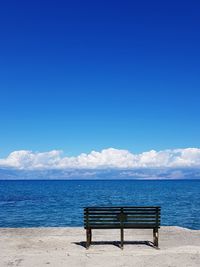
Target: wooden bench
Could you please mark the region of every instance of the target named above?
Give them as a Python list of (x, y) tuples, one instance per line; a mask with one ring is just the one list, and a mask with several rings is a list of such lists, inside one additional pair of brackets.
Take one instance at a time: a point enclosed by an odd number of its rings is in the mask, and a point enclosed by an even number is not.
[(124, 241), (124, 229), (153, 229), (153, 243), (156, 248), (158, 248), (158, 230), (160, 227), (160, 207), (156, 206), (157, 207), (136, 207), (133, 206), (129, 207), (90, 207), (84, 208), (84, 227), (86, 230), (86, 248), (88, 249), (91, 243), (92, 239), (92, 229), (120, 229), (121, 235), (121, 249), (123, 249)]

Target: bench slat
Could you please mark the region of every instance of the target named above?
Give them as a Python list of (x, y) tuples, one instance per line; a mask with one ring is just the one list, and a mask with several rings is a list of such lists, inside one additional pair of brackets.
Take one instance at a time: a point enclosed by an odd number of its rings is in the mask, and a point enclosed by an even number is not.
[(104, 206), (100, 207), (96, 207), (97, 206), (93, 207), (87, 207), (83, 209), (90, 209), (90, 210), (94, 209), (98, 210), (97, 209), (99, 210), (104, 209), (141, 209), (139, 208), (148, 209), (156, 208), (160, 209), (160, 206), (109, 206), (111, 207), (107, 206), (103, 207)]
[[(155, 218), (157, 214), (158, 214), (160, 213), (152, 212), (145, 213), (143, 212), (130, 212), (128, 213), (126, 212), (122, 213), (127, 215), (125, 216), (137, 216), (141, 215), (146, 216), (155, 216)], [(95, 216), (95, 215), (98, 216), (106, 216), (108, 215), (115, 216), (121, 213), (119, 212), (114, 213), (110, 212), (104, 213), (105, 212), (99, 213), (97, 213), (89, 212), (88, 215), (86, 214), (83, 215), (88, 216), (92, 216), (90, 215)]]
[[(155, 221), (137, 221), (139, 222), (135, 221), (131, 221), (129, 222), (123, 222), (122, 225), (133, 224), (153, 224), (157, 225), (158, 223)], [(118, 221), (103, 221), (105, 222), (101, 221), (103, 222), (90, 222), (86, 225), (90, 226), (98, 224), (99, 225), (103, 225), (108, 224), (106, 225), (113, 224), (120, 224), (120, 222)]]
[[(93, 219), (91, 220), (95, 219), (93, 220), (98, 219), (96, 220), (100, 219), (98, 220), (103, 219), (117, 219), (117, 215), (112, 215), (114, 216), (110, 215), (107, 216), (103, 215), (98, 215), (96, 216), (88, 216), (88, 219)], [(157, 217), (157, 216), (149, 215), (143, 216), (145, 215), (127, 215), (127, 219), (144, 219), (142, 218), (156, 219)], [(160, 215), (158, 215), (158, 219), (159, 217), (160, 219)], [(87, 216), (83, 217), (86, 218), (86, 217)]]
[[(110, 225), (106, 225), (107, 224), (103, 225), (93, 225), (88, 228), (96, 229), (122, 229), (120, 228), (127, 229), (149, 229), (160, 228), (160, 226), (159, 225), (151, 224), (143, 224), (125, 225), (121, 226), (120, 224), (112, 225), (114, 224)], [(85, 227), (86, 228), (87, 230), (87, 227)]]
[(141, 208), (136, 209), (134, 208), (130, 209), (126, 208), (128, 209), (123, 208), (119, 209), (107, 209), (103, 208), (105, 209), (90, 209), (86, 210), (85, 208), (84, 212), (88, 211), (89, 212), (121, 212), (119, 211), (123, 209), (124, 212), (128, 212), (135, 211), (135, 212), (140, 211), (148, 212), (153, 211), (157, 211), (160, 209), (156, 208), (147, 209)]

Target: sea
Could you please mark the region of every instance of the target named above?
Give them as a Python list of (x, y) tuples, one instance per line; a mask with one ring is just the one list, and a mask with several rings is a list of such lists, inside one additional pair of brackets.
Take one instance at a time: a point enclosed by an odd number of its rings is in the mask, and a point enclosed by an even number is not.
[(177, 226), (200, 230), (200, 180), (16, 180), (0, 180), (0, 227), (72, 227), (83, 226), (83, 208), (89, 206), (161, 206), (161, 225)]

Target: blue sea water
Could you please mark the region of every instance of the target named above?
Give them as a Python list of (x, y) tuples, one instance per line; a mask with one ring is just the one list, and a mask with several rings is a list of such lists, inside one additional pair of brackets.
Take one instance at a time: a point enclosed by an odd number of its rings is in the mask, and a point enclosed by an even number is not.
[(145, 205), (160, 205), (162, 209), (161, 225), (174, 225), (196, 229), (200, 229), (200, 180), (181, 180), (171, 181), (165, 180), (161, 181), (115, 180), (75, 180), (71, 181), (61, 180), (26, 181), (22, 180), (20, 181), (0, 181), (0, 227), (12, 227), (67, 226), (83, 226), (83, 207), (87, 206), (116, 205)]

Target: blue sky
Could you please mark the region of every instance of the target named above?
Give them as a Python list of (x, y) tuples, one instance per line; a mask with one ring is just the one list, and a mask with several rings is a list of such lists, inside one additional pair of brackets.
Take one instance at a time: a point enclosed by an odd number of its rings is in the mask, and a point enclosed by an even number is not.
[(5, 1), (1, 3), (0, 16), (0, 74), (0, 156), (5, 157), (11, 152), (17, 150), (47, 151), (55, 149), (60, 149), (70, 156), (111, 147), (119, 149), (126, 149), (136, 153), (153, 149), (158, 150), (179, 148), (200, 147), (200, 109), (199, 105), (200, 95), (200, 32), (199, 4), (195, 1), (65, 1), (53, 1)]

